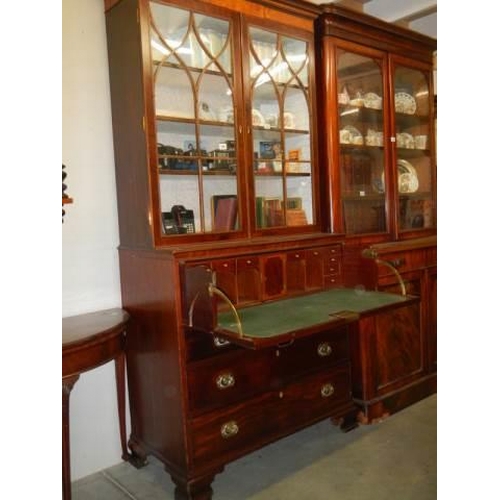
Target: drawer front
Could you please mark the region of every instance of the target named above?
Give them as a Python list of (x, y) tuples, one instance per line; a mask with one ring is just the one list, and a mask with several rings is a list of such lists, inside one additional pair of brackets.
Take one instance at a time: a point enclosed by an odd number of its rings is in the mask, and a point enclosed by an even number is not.
[(222, 273), (229, 272), (233, 274), (234, 275), (236, 271), (236, 261), (233, 259), (225, 259), (221, 260), (216, 260), (212, 261), (212, 269), (218, 273)]
[(276, 361), (272, 350), (257, 351), (237, 350), (210, 359), (188, 364), (187, 372), (189, 392), (189, 403), (190, 413), (194, 415), (211, 410), (215, 408), (232, 404), (253, 397), (258, 394), (269, 391), (277, 383), (276, 370)]
[(243, 450), (263, 445), (277, 438), (288, 434), (305, 425), (329, 416), (341, 416), (340, 412), (351, 399), (349, 364), (346, 363), (331, 370), (326, 370), (289, 385), (279, 391), (272, 391), (254, 399), (219, 412), (214, 412), (191, 420), (191, 428), (192, 450), (194, 461), (201, 463), (234, 454), (241, 455)]
[(284, 406), (283, 410), (287, 416), (288, 426), (299, 426), (309, 421), (330, 415), (335, 415), (335, 410), (351, 400), (351, 388), (350, 365), (347, 361), (333, 368), (324, 370), (288, 385), (283, 390), (280, 395)]
[(328, 275), (324, 277), (324, 287), (326, 288), (338, 286), (341, 286), (342, 282), (341, 281), (341, 277), (338, 275)]
[(341, 247), (338, 245), (326, 248), (323, 251), (324, 273), (324, 287), (326, 288), (333, 287), (341, 285)]
[(275, 356), (279, 360), (280, 368), (280, 374), (285, 381), (290, 380), (295, 377), (299, 377), (311, 371), (326, 368), (348, 360), (349, 358), (349, 341), (347, 328), (342, 328), (337, 330), (319, 334), (309, 338), (300, 339), (296, 340), (290, 345), (275, 349)]

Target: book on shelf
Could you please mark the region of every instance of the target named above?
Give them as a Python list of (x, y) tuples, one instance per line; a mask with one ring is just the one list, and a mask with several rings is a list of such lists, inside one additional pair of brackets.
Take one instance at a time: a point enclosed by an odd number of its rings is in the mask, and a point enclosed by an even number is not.
[(265, 226), (269, 227), (276, 226), (280, 226), (284, 225), (284, 213), (282, 205), (282, 200), (279, 198), (264, 198), (264, 208)]
[(227, 231), (234, 230), (236, 227), (238, 208), (238, 201), (236, 195), (214, 195), (212, 198), (212, 208), (214, 225), (214, 230), (219, 231)]
[(286, 213), (286, 218), (287, 226), (300, 226), (308, 224), (306, 215), (304, 210), (300, 209), (288, 209)]
[(261, 228), (265, 227), (265, 223), (266, 221), (264, 213), (264, 197), (257, 197), (255, 198), (256, 208), (256, 226), (257, 228)]

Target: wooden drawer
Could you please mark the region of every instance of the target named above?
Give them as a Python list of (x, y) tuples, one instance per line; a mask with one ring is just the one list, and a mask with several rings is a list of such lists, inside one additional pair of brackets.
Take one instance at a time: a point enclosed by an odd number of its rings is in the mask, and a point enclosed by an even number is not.
[(283, 390), (280, 395), (283, 406), (282, 410), (287, 416), (287, 425), (295, 427), (328, 415), (335, 415), (335, 410), (351, 400), (351, 386), (350, 365), (347, 361), (336, 367), (324, 370), (288, 385)]
[(189, 406), (191, 414), (197, 414), (253, 397), (258, 394), (265, 392), (277, 385), (277, 378), (276, 373), (277, 369), (275, 356), (273, 351), (269, 349), (262, 351), (251, 351), (246, 349), (233, 351), (205, 360), (188, 364), (187, 374), (189, 391)]
[(340, 245), (332, 245), (334, 246), (326, 247), (322, 249), (324, 258), (335, 257), (340, 260), (342, 253), (342, 246)]
[(342, 284), (340, 275), (329, 275), (324, 277), (324, 287), (327, 288), (332, 287), (339, 286)]
[(199, 332), (192, 330), (186, 331), (186, 358), (188, 362), (191, 362), (225, 354), (229, 351), (239, 350), (240, 348), (232, 344), (226, 342), (221, 345), (217, 344), (217, 338), (204, 332)]
[(341, 275), (341, 255), (342, 250), (340, 245), (336, 245), (334, 246), (325, 248), (322, 252), (323, 256), (324, 274), (324, 288), (339, 286), (342, 284)]
[(219, 412), (215, 411), (191, 420), (191, 439), (193, 457), (195, 462), (203, 463), (223, 457), (228, 460), (242, 454), (248, 450), (260, 446), (277, 438), (288, 434), (299, 428), (329, 416), (340, 417), (351, 397), (349, 364), (345, 363), (331, 370), (325, 370), (289, 385), (281, 390), (271, 391), (258, 397)]
[(322, 333), (314, 336), (310, 338), (298, 339), (291, 344), (275, 350), (275, 355), (279, 361), (279, 372), (282, 380), (287, 381), (305, 374), (314, 370), (322, 369), (349, 360), (349, 341), (347, 328), (343, 328), (338, 330)]

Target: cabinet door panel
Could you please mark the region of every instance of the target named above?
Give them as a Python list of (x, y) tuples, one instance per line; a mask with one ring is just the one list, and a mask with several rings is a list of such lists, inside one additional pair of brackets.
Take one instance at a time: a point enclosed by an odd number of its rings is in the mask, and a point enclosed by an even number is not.
[(174, 6), (150, 2), (150, 26), (151, 68), (155, 116), (156, 148), (152, 157), (158, 177), (158, 209), (161, 214), (161, 234), (171, 237), (175, 235), (237, 231), (242, 224), (241, 199), (239, 185), (240, 173), (238, 139), (236, 128), (235, 96), (239, 93), (239, 75), (233, 71), (234, 44), (239, 43), (235, 37), (235, 20), (228, 14), (226, 19)]
[(431, 371), (437, 371), (437, 268), (431, 268), (428, 272), (428, 302), (429, 306), (428, 315), (428, 323), (429, 355), (429, 363)]
[(264, 285), (263, 299), (277, 298), (285, 293), (285, 276), (284, 255), (275, 255), (271, 256), (267, 256), (262, 258), (263, 263)]
[(287, 293), (291, 294), (304, 291), (306, 288), (306, 268), (305, 251), (293, 251), (286, 254), (286, 275)]
[(385, 64), (382, 55), (370, 55), (337, 48), (336, 57), (338, 96), (338, 120), (339, 128), (338, 139), (340, 146), (340, 172), (345, 232), (351, 234), (385, 232), (387, 228), (385, 207), (386, 189), (386, 126), (384, 118), (385, 96), (383, 69)]
[[(236, 261), (233, 259), (226, 259), (222, 260), (218, 260), (212, 261), (212, 268), (216, 275), (216, 284), (228, 297), (233, 303), (237, 300), (236, 271)], [(219, 306), (228, 306), (219, 299), (218, 300)]]
[(375, 385), (377, 392), (385, 392), (402, 384), (408, 383), (410, 378), (420, 376), (424, 368), (423, 337), (421, 325), (420, 303), (410, 306), (402, 307), (387, 313), (378, 314), (376, 318), (376, 372)]
[(303, 39), (280, 32), (270, 30), (249, 23), (246, 28), (246, 42), (249, 52), (248, 62), (251, 127), (256, 229), (303, 226), (315, 224), (315, 194), (313, 160), (312, 112), (313, 100), (310, 84), (310, 63), (313, 43), (310, 37)]
[(305, 255), (306, 263), (306, 289), (311, 290), (319, 289), (323, 288), (323, 283), (325, 271), (324, 261), (321, 249), (313, 249), (311, 250), (307, 250)]
[(393, 66), (394, 82), (394, 104), (396, 151), (397, 155), (396, 164), (396, 172), (398, 200), (398, 230), (405, 231), (435, 228), (435, 173), (431, 132), (432, 122), (431, 107), (431, 75), (429, 71), (394, 62)]
[(261, 301), (261, 275), (259, 261), (258, 257), (252, 256), (249, 256), (237, 259), (237, 272), (238, 294), (238, 303), (239, 305)]

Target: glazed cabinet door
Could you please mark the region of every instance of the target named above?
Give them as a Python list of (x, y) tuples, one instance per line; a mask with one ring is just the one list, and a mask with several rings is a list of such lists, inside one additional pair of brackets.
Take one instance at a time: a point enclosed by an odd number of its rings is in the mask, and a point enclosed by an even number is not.
[(156, 213), (155, 232), (157, 241), (168, 244), (181, 235), (184, 241), (212, 240), (242, 237), (251, 233), (309, 231), (317, 229), (314, 132), (314, 88), (311, 62), (314, 58), (313, 33), (297, 29), (251, 19), (237, 12), (204, 3), (190, 4), (152, 0), (148, 4), (147, 26), (149, 41), (152, 114), (149, 124), (150, 158), (153, 204)]
[(335, 47), (335, 65), (337, 77), (337, 110), (340, 178), (343, 219), (343, 230), (348, 234), (373, 233), (383, 233), (387, 231), (386, 202), (387, 126), (386, 77), (386, 59), (383, 53), (348, 44), (340, 44)]
[(149, 18), (150, 68), (153, 92), (154, 136), (151, 142), (157, 146), (151, 155), (152, 178), (156, 180), (157, 210), (159, 214), (157, 230), (166, 243), (177, 235), (207, 235), (211, 233), (236, 232), (242, 229), (242, 173), (241, 146), (237, 131), (239, 119), (236, 98), (241, 93), (239, 49), (237, 33), (238, 16), (217, 8), (197, 5), (197, 11), (189, 10), (181, 4), (177, 5), (151, 1), (149, 5)]
[(259, 21), (246, 19), (244, 34), (244, 45), (248, 70), (244, 81), (249, 83), (246, 90), (247, 113), (252, 122), (246, 133), (250, 136), (250, 161), (253, 166), (253, 199), (255, 233), (283, 232), (292, 227), (300, 231), (311, 231), (319, 223), (315, 211), (316, 204), (314, 129), (314, 88), (311, 62), (314, 58), (312, 33), (304, 33), (271, 23), (264, 26)]
[(430, 69), (426, 66), (416, 65), (410, 61), (393, 57), (391, 61), (391, 71), (393, 82), (394, 130), (391, 140), (395, 147), (397, 188), (396, 195), (396, 213), (398, 234), (428, 229), (436, 228), (436, 217), (435, 162), (433, 138), (433, 95)]

